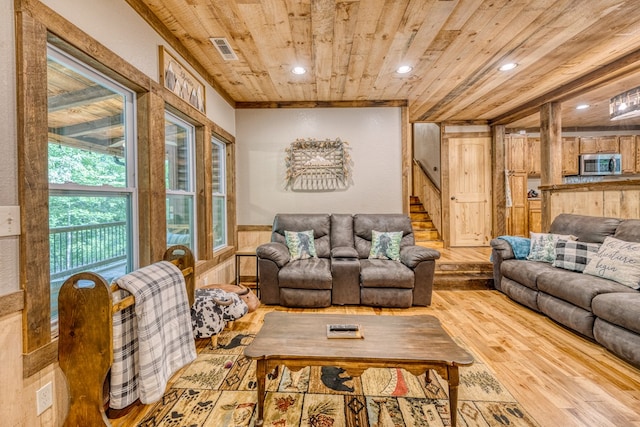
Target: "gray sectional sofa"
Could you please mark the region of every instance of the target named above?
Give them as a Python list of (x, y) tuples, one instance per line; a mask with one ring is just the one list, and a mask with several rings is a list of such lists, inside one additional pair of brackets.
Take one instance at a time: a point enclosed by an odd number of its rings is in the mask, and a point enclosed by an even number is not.
[[(436, 260), (441, 255), (437, 250), (416, 246), (410, 218), (402, 214), (277, 214), (273, 222), (271, 242), (257, 247), (259, 287), (262, 303), (282, 305), (288, 307), (326, 307), (332, 305), (361, 305), (404, 308), (412, 306), (427, 306), (431, 304), (432, 291)], [(380, 232), (401, 232), (399, 244), (399, 260), (379, 259), (370, 259), (373, 230)], [(316, 257), (293, 260), (285, 238), (285, 232), (302, 232), (312, 230)]]
[[(640, 369), (640, 291), (612, 280), (556, 267), (549, 263), (516, 258), (511, 243), (504, 239), (498, 238), (491, 240), (495, 287), (516, 301), (597, 342), (626, 361)], [(640, 220), (585, 216), (572, 214), (560, 214), (551, 224), (549, 233), (575, 236), (581, 242), (602, 243), (607, 236), (628, 242), (640, 242)]]

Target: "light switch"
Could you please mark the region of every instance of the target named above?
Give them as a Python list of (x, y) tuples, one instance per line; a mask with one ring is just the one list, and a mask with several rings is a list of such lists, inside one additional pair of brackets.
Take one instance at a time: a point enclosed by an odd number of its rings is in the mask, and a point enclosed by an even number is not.
[(14, 236), (20, 234), (20, 206), (0, 206), (0, 236)]

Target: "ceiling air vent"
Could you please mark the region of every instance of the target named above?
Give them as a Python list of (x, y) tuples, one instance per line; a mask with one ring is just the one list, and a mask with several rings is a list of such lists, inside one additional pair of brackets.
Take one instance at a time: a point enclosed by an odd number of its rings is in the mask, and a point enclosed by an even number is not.
[(216, 38), (210, 38), (210, 40), (225, 60), (238, 60), (237, 56), (229, 44), (226, 38), (222, 37), (218, 37)]

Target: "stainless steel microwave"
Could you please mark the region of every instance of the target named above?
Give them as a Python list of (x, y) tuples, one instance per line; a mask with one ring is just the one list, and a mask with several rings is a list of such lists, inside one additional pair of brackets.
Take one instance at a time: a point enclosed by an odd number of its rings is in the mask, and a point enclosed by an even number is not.
[(621, 174), (621, 154), (584, 154), (580, 156), (580, 175), (614, 175)]

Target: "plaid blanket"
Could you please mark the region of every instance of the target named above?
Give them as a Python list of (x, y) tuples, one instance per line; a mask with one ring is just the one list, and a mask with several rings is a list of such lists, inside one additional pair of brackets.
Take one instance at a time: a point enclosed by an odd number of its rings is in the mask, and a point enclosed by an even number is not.
[[(180, 270), (170, 262), (162, 261), (140, 269), (116, 279), (117, 285), (134, 295), (136, 301), (135, 305), (115, 314), (113, 323), (114, 361), (111, 370), (110, 399), (110, 408), (121, 409), (129, 405), (139, 398), (142, 403), (147, 404), (159, 400), (163, 395), (168, 381), (175, 372), (196, 359), (196, 351), (184, 278)], [(120, 290), (120, 295), (114, 295), (115, 300), (124, 296), (126, 292)]]

